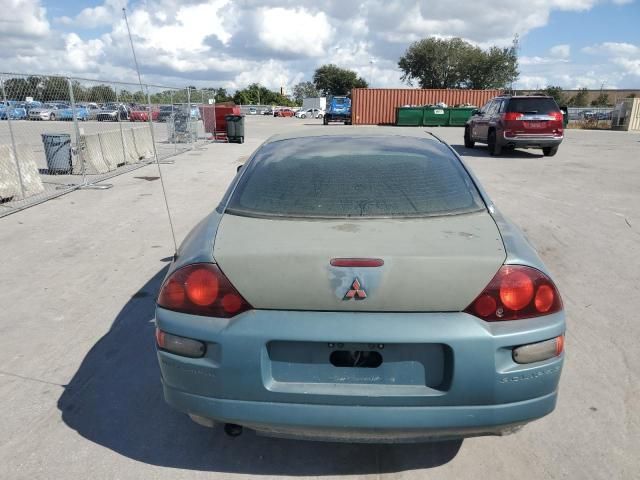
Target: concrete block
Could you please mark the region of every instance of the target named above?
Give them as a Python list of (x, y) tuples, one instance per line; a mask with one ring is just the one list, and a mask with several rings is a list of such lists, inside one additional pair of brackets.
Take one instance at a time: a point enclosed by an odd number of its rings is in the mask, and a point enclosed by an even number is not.
[[(26, 198), (44, 192), (44, 188), (37, 165), (33, 156), (33, 149), (27, 145), (16, 145), (17, 155), (20, 167), (19, 171), (12, 145), (0, 145), (0, 198), (4, 199), (13, 197), (14, 200)], [(22, 185), (24, 188), (24, 197), (21, 186), (19, 172), (22, 179)]]

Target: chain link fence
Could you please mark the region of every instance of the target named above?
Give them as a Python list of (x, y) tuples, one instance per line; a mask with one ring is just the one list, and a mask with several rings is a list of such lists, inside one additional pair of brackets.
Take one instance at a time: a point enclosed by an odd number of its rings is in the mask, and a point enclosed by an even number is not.
[(91, 187), (111, 177), (151, 163), (157, 157), (160, 162), (195, 147), (198, 143), (206, 140), (201, 118), (201, 98), (191, 100), (191, 90), (160, 86), (122, 83), (57, 76), (0, 73), (0, 217), (79, 188)]

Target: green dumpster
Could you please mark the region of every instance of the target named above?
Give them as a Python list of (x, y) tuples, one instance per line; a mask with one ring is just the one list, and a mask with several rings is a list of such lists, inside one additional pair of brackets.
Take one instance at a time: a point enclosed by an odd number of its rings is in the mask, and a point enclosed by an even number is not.
[(472, 112), (478, 108), (476, 107), (458, 107), (449, 109), (449, 126), (464, 126), (467, 120), (472, 116)]
[(434, 107), (424, 107), (424, 112), (422, 126), (449, 126), (449, 118), (450, 116), (448, 108)]
[(396, 110), (396, 126), (421, 126), (423, 119), (423, 107), (398, 107)]

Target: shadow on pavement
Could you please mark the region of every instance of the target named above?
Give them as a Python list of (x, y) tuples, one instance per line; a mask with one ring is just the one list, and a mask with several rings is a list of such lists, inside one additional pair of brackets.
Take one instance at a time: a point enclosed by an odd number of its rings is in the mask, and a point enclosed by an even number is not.
[(109, 332), (97, 342), (89, 352), (57, 403), (66, 424), (87, 439), (132, 459), (149, 464), (174, 468), (218, 472), (269, 475), (334, 475), (396, 472), (440, 466), (452, 460), (460, 449), (462, 441), (427, 444), (392, 445), (363, 445), (309, 442), (265, 438), (248, 431), (238, 438), (228, 438), (220, 428), (210, 429), (196, 425), (186, 416), (169, 408), (163, 400), (154, 343), (154, 313), (155, 297), (166, 272), (166, 266), (134, 294), (115, 319)]
[(462, 144), (450, 144), (453, 149), (461, 156), (472, 157), (483, 157), (499, 159), (500, 158), (509, 158), (528, 159), (543, 158), (542, 150), (503, 149), (502, 154), (496, 157), (491, 156), (488, 151), (486, 145), (477, 145), (473, 148), (467, 148)]

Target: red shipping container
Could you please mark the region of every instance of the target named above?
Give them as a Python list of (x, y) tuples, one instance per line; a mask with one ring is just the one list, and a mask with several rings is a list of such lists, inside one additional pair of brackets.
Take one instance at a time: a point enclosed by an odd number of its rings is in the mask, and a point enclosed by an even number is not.
[(394, 124), (396, 107), (407, 105), (416, 105), (435, 104), (439, 102), (443, 102), (450, 106), (467, 103), (480, 107), (490, 99), (501, 94), (502, 90), (476, 90), (454, 89), (381, 89), (357, 88), (352, 90), (352, 118), (353, 124), (367, 124), (371, 125), (388, 124)]

